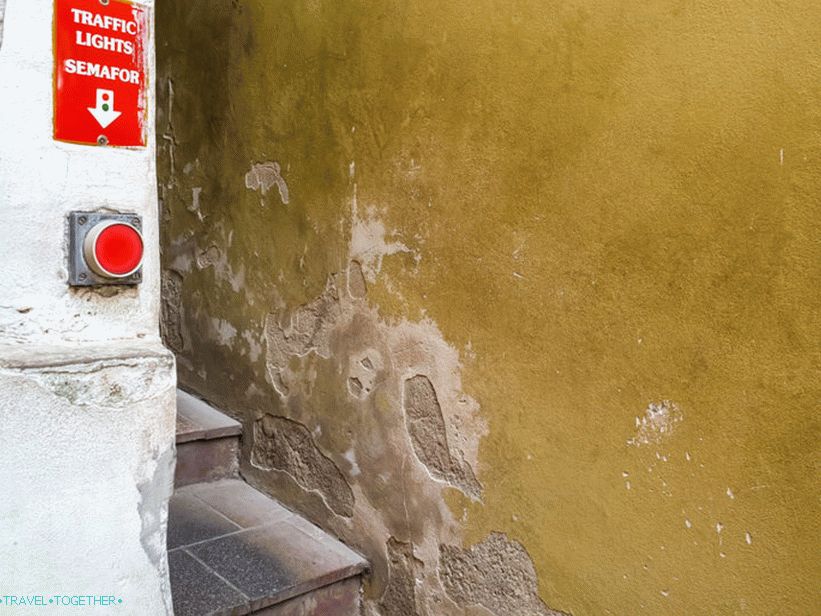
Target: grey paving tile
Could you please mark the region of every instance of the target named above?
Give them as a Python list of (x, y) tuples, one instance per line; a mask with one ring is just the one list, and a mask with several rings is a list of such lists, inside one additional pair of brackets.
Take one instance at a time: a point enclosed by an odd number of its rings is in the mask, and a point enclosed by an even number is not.
[(173, 604), (175, 616), (201, 616), (232, 613), (234, 607), (248, 605), (248, 598), (221, 580), (206, 567), (182, 550), (174, 550), (168, 554)]
[[(189, 551), (253, 600), (275, 597), (282, 600), (345, 578), (361, 571), (361, 558), (354, 562), (300, 531), (286, 519), (266, 526), (258, 527), (191, 547)], [(256, 607), (264, 607), (264, 603), (257, 601)]]
[(292, 517), (292, 513), (277, 502), (251, 487), (243, 481), (230, 479), (191, 486), (188, 493), (196, 496), (243, 528), (267, 524)]
[(304, 533), (316, 540), (320, 540), (324, 537), (328, 536), (324, 531), (301, 516), (294, 516), (290, 523)]
[(358, 563), (367, 568), (367, 562), (364, 558), (337, 539), (327, 533), (307, 520), (298, 515), (294, 515), (287, 519), (289, 523), (318, 542), (326, 549), (335, 552), (339, 557), (352, 563)]
[(169, 550), (229, 533), (237, 531), (240, 527), (228, 520), (199, 499), (186, 493), (183, 487), (171, 497), (169, 504), (169, 515), (167, 545)]

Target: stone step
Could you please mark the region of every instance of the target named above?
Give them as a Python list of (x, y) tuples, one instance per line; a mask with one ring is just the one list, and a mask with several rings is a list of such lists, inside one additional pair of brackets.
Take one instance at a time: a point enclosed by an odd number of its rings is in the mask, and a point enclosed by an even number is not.
[(168, 554), (175, 616), (235, 616), (249, 614), (273, 616), (357, 616), (360, 612), (360, 579), (368, 564), (363, 558), (323, 531), (238, 479), (224, 479), (213, 482), (194, 484), (178, 488), (170, 501), (168, 531)]
[(177, 419), (176, 436), (177, 458), (175, 477), (175, 487), (230, 477), (236, 477), (238, 473), (238, 463), (239, 441), (242, 429), (240, 423), (218, 411), (205, 402), (183, 391), (177, 390)]

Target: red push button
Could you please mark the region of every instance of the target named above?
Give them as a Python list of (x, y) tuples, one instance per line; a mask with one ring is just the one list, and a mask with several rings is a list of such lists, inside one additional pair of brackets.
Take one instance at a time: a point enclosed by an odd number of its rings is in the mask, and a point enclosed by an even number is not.
[(142, 264), (144, 249), (142, 236), (136, 228), (124, 222), (110, 221), (97, 223), (89, 232), (84, 241), (83, 250), (86, 261), (90, 269), (101, 276), (111, 278), (124, 278), (133, 274)]

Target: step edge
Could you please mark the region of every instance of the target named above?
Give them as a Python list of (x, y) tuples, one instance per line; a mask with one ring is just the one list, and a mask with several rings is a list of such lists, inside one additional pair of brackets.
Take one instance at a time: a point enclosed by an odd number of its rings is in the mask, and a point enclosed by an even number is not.
[(194, 430), (187, 432), (181, 432), (176, 434), (176, 442), (178, 445), (191, 442), (227, 439), (235, 439), (239, 440), (242, 432), (241, 427), (237, 428), (231, 427), (221, 427), (219, 428), (214, 428), (198, 430)]
[(244, 616), (274, 606), (284, 603), (290, 600), (356, 577), (364, 575), (369, 569), (369, 564), (365, 561), (358, 563), (341, 567), (337, 570), (311, 579), (284, 590), (273, 597), (262, 597), (258, 599), (250, 599), (248, 603), (242, 607), (238, 606), (231, 609), (241, 611), (230, 611), (224, 612), (225, 616)]

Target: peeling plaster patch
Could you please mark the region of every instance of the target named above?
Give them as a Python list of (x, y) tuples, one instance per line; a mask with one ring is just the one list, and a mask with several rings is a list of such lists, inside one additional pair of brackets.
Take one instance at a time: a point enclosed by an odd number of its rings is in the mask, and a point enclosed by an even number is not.
[(363, 385), (360, 379), (356, 377), (349, 377), (348, 382), (348, 388), (351, 395), (357, 398), (363, 397)]
[(281, 396), (287, 396), (289, 388), (287, 384), (290, 374), (288, 363), (289, 357), (303, 357), (313, 352), (321, 357), (328, 358), (330, 354), (329, 346), (330, 334), (342, 312), (339, 302), (339, 297), (335, 282), (330, 278), (324, 292), (316, 299), (300, 307), (286, 319), (287, 325), (282, 325), (274, 315), (268, 314), (265, 325), (265, 337), (267, 345), (267, 362), (269, 378)]
[(380, 353), (374, 349), (370, 349), (362, 355), (352, 355), (349, 359), (348, 379), (349, 391), (354, 398), (364, 399), (370, 396), (375, 387), (380, 380), (380, 376), (384, 368), (384, 364)]
[(184, 341), (182, 333), (181, 299), (183, 278), (179, 273), (169, 270), (165, 270), (162, 275), (161, 288), (161, 311), (160, 328), (163, 341), (169, 348), (178, 353), (182, 352), (184, 345)]
[(256, 335), (250, 331), (245, 330), (242, 335), (242, 336), (248, 345), (249, 351), (249, 357), (252, 362), (256, 362), (262, 353), (262, 344)]
[(226, 320), (212, 317), (210, 320), (212, 329), (215, 335), (214, 339), (220, 346), (230, 346), (237, 334), (237, 330), (231, 323)]
[(197, 268), (201, 270), (208, 267), (212, 267), (219, 261), (221, 254), (219, 250), (216, 246), (212, 245), (205, 250), (199, 252), (196, 259)]
[(289, 203), (289, 192), (287, 184), (281, 174), (281, 166), (276, 162), (255, 163), (247, 173), (245, 177), (245, 184), (247, 189), (259, 191), (264, 197), (272, 186), (276, 185), (279, 193), (281, 202), (286, 205)]
[(441, 546), (439, 575), (449, 596), (462, 607), (481, 605), (497, 616), (568, 616), (563, 613), (548, 608), (539, 597), (536, 573), (532, 560), (523, 546), (500, 533), (492, 533), (482, 542), (468, 549), (447, 545)]
[(286, 384), (281, 371), (274, 365), (268, 362), (267, 367), (267, 372), (269, 380), (278, 394), (283, 398), (287, 398), (290, 393), (290, 389), (287, 384)]
[[(401, 567), (391, 573), (384, 544), (390, 536), (413, 544), (413, 556), (426, 565), (409, 581), (415, 585), (417, 612), (408, 613), (447, 615), (464, 614), (447, 597), (437, 573), (441, 543), (459, 545), (462, 527), (445, 501), (442, 493), (453, 486), (477, 497), (481, 489), (469, 465), (478, 463), (478, 446), (488, 427), (477, 402), (462, 390), (460, 351), (445, 340), (441, 331), (432, 319), (387, 321), (363, 298), (353, 298), (348, 289), (350, 271), (330, 275), (322, 292), (304, 304), (290, 308), (278, 301), (265, 319), (266, 369), (282, 417), (323, 435), (322, 443), (335, 453), (329, 471), (315, 474), (335, 478), (337, 468), (345, 479), (334, 479), (334, 484), (354, 495), (350, 522), (332, 515), (341, 507), (333, 505), (327, 489), (294, 477), (306, 467), (298, 455), (281, 452), (297, 449), (290, 445), (284, 446), (265, 436), (261, 423), (253, 428), (260, 440), (251, 442), (250, 473), (272, 493), (292, 493), (290, 504), (325, 522), (338, 536), (372, 554), (374, 573), (363, 612), (371, 616), (386, 616), (379, 603), (389, 583), (403, 576)], [(406, 379), (423, 374), (434, 390), (438, 412), (445, 427), (448, 452), (442, 467), (448, 474), (438, 478), (417, 458), (402, 407)], [(265, 461), (269, 451), (283, 457), (278, 467), (294, 466), (293, 472), (277, 471), (272, 461)], [(322, 378), (321, 391), (314, 391), (314, 382)], [(310, 433), (302, 433), (307, 444)]]
[(414, 556), (413, 544), (398, 541), (392, 537), (387, 541), (387, 548), (389, 572), (389, 581), (379, 602), (381, 616), (407, 616), (421, 613), (417, 607), (416, 588), (416, 581), (424, 567), (424, 563)]
[[(176, 149), (177, 143), (173, 121), (174, 97), (174, 84), (171, 78), (166, 78), (167, 106), (165, 113), (166, 126), (161, 138), (167, 145), (158, 144), (158, 149), (164, 149), (168, 152), (169, 164), (168, 180), (164, 188), (174, 189), (177, 185), (176, 166)], [(158, 119), (161, 111), (158, 106)]]
[(166, 257), (171, 261), (167, 269), (183, 274), (191, 272), (193, 267), (195, 247), (191, 234), (186, 233), (172, 241), (166, 252)]
[(192, 190), (192, 201), (191, 205), (187, 207), (187, 210), (193, 213), (195, 213), (199, 220), (203, 221), (204, 217), (201, 212), (200, 207), (200, 196), (202, 191), (202, 187), (193, 187)]
[(356, 454), (354, 449), (350, 449), (342, 456), (347, 460), (351, 467), (349, 473), (350, 477), (358, 477), (361, 473), (361, 469), (360, 469), (356, 459)]
[(421, 259), (420, 255), (412, 250), (403, 243), (398, 241), (389, 242), (385, 239), (388, 234), (384, 223), (377, 218), (377, 210), (373, 207), (369, 207), (364, 217), (359, 216), (356, 197), (353, 202), (352, 225), (350, 247), (350, 254), (351, 260), (357, 263), (367, 282), (373, 284), (381, 268), (384, 257), (400, 253), (414, 254), (417, 262)]
[(645, 412), (644, 417), (636, 417), (636, 424), (637, 432), (636, 436), (628, 440), (626, 444), (637, 447), (649, 444), (657, 444), (672, 433), (675, 425), (683, 420), (683, 414), (676, 403), (665, 400), (659, 403), (650, 403)]
[[(198, 250), (195, 246), (193, 240), (178, 243), (179, 248), (175, 247), (178, 251), (172, 262), (171, 268), (183, 272), (190, 271), (192, 262), (196, 265), (197, 269), (202, 270), (213, 268), (215, 278), (220, 281), (227, 282), (235, 293), (245, 290), (245, 268), (243, 264), (239, 265), (235, 272), (225, 250), (219, 248), (215, 243), (202, 250)], [(226, 239), (224, 230), (220, 230), (223, 239), (222, 246), (231, 246), (232, 231), (228, 233)], [(192, 260), (191, 253), (196, 253), (196, 258)]]
[(350, 352), (348, 356), (348, 373), (343, 385), (352, 396), (364, 400), (383, 380), (391, 388), (396, 387), (401, 400), (403, 382), (399, 375), (425, 373), (430, 384), (438, 390), (435, 396), (442, 421), (447, 425), (450, 465), (442, 465), (442, 477), (474, 498), (478, 498), (481, 488), (467, 460), (476, 460), (478, 456), (478, 442), (488, 429), (480, 416), (478, 403), (461, 391), (459, 352), (445, 342), (437, 326), (430, 319), (417, 323), (406, 321), (390, 324), (382, 322), (377, 310), (358, 300), (352, 300), (338, 292), (338, 275), (331, 275), (324, 291), (316, 298), (291, 312), (270, 313), (265, 320), (266, 367), (269, 380), (282, 399), (299, 394), (311, 396), (305, 385), (310, 379), (310, 369), (305, 366), (293, 368), (289, 360), (313, 355), (325, 359), (331, 359), (330, 345), (332, 335), (348, 339), (347, 329), (354, 323), (363, 331), (368, 331), (383, 349), (381, 353), (372, 348)]
[(349, 264), (348, 269), (347, 284), (349, 295), (355, 299), (361, 299), (365, 297), (367, 293), (367, 284), (363, 273), (361, 264), (357, 260), (352, 260)]
[(431, 382), (426, 376), (417, 375), (405, 381), (403, 401), (406, 424), (417, 457), (428, 469), (434, 477), (454, 485), (476, 500), (480, 498), (481, 488), (468, 464), (463, 461), (458, 461), (452, 456), (448, 443), (447, 430), (436, 392)]
[(286, 473), (305, 490), (317, 492), (322, 496), (328, 507), (340, 516), (349, 517), (353, 515), (354, 495), (344, 477), (335, 464), (318, 449), (306, 427), (299, 423), (282, 417), (267, 415), (254, 423), (251, 463), (258, 468), (265, 470), (276, 470)]

